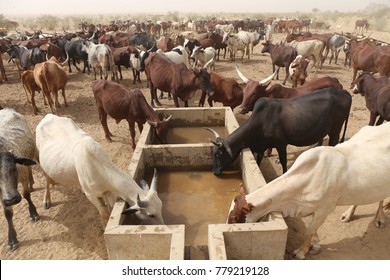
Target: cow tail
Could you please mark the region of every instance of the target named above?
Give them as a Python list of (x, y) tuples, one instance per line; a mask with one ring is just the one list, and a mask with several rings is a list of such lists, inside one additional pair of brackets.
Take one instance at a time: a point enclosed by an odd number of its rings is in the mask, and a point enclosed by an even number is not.
[(149, 52), (145, 52), (141, 58), (140, 65), (140, 69), (139, 71), (143, 72), (145, 69), (145, 61), (148, 57), (150, 53)]
[(345, 121), (343, 134), (339, 143), (343, 143), (345, 139), (346, 131), (349, 118), (351, 106), (352, 104), (352, 100), (349, 106), (348, 114), (346, 116)]

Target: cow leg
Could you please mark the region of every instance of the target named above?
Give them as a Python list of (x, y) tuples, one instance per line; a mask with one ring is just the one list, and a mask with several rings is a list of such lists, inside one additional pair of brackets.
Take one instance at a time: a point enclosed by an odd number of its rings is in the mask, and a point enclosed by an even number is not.
[(355, 211), (357, 207), (357, 205), (352, 205), (354, 206), (350, 206), (347, 211), (346, 211), (341, 215), (340, 220), (343, 222), (349, 222), (351, 221)]
[(286, 146), (280, 147), (281, 146), (277, 147), (276, 148), (278, 152), (280, 162), (282, 166), (283, 173), (287, 172), (287, 157)]
[[(135, 123), (133, 122), (128, 122), (129, 126), (130, 134), (132, 142), (132, 148), (134, 151), (136, 146), (135, 141)], [(141, 132), (141, 129), (140, 130)]]
[[(284, 80), (282, 84), (285, 85), (286, 82), (289, 76), (289, 71), (288, 67), (285, 67), (286, 71), (286, 75)], [(279, 69), (280, 69), (279, 67), (278, 71), (279, 73)], [(294, 88), (294, 85), (293, 86)]]
[(30, 190), (27, 184), (24, 183), (22, 184), (23, 188), (23, 197), (27, 200), (29, 207), (28, 206), (30, 216), (30, 220), (33, 222), (35, 222), (39, 220), (39, 215), (37, 212), (36, 208), (31, 199)]
[(188, 100), (186, 101), (184, 101), (184, 105), (185, 107), (189, 107)]
[[(118, 71), (120, 76), (120, 80), (124, 80), (123, 79), (121, 68), (119, 64), (118, 66)], [(135, 76), (134, 79), (133, 84), (135, 84)]]
[[(208, 103), (210, 107), (213, 107), (213, 98), (209, 96), (208, 99)], [(232, 110), (233, 112), (233, 107)]]
[(180, 107), (179, 104), (177, 95), (176, 94), (173, 98), (175, 106), (176, 107)]
[(385, 224), (385, 215), (383, 209), (383, 200), (379, 202), (377, 212), (374, 220), (375, 226), (379, 228), (383, 228)]
[(62, 91), (62, 95), (64, 99), (64, 103), (67, 108), (69, 106), (67, 102), (65, 92), (65, 88), (63, 88)]
[(383, 116), (379, 115), (379, 119), (377, 121), (375, 125), (377, 126), (382, 124), (384, 121), (384, 120)]
[(35, 102), (35, 91), (32, 91), (31, 94), (31, 102), (33, 110), (33, 114), (36, 115), (37, 115), (38, 111), (38, 109)]
[(86, 193), (86, 196), (89, 201), (96, 207), (100, 215), (101, 222), (103, 229), (106, 227), (109, 217), (110, 214), (107, 207), (103, 202), (104, 201), (100, 199), (97, 197), (89, 195), (91, 194)]
[(107, 113), (101, 108), (99, 108), (99, 112), (100, 119), (103, 129), (105, 133), (105, 137), (108, 142), (112, 142), (112, 140), (110, 136), (113, 136), (111, 132), (109, 131), (107, 123)]
[[(82, 71), (81, 70), (77, 65), (76, 59), (73, 59), (73, 64), (78, 71)], [(70, 70), (70, 66), (69, 64), (69, 68)], [(72, 70), (68, 71), (71, 72), (71, 71)]]
[(13, 251), (13, 250), (17, 249), (18, 245), (18, 243), (16, 231), (13, 224), (13, 210), (11, 206), (7, 207), (3, 207), (5, 216), (8, 224), (8, 246), (9, 250)]
[(202, 93), (201, 97), (199, 101), (199, 107), (204, 107), (204, 104), (206, 96), (206, 92), (204, 91), (202, 91)]
[[(328, 206), (324, 207), (325, 211), (318, 211), (312, 214), (312, 219), (306, 230), (306, 237), (304, 243), (298, 249), (293, 252), (293, 257), (296, 259), (305, 259), (305, 255), (309, 252), (310, 249), (313, 249), (314, 252), (318, 252), (320, 249), (318, 237), (317, 232), (318, 228), (323, 224), (326, 219), (328, 215), (335, 207), (331, 207), (329, 204)], [(313, 243), (317, 247), (313, 248)]]
[(378, 116), (378, 113), (373, 111), (371, 113), (370, 111), (370, 116), (369, 125), (372, 126), (375, 124), (376, 117)]
[(30, 191), (33, 191), (34, 190), (33, 186), (35, 182), (34, 183), (33, 173), (32, 175), (32, 170), (31, 166), (28, 166), (27, 168), (28, 172), (29, 186)]
[(141, 83), (140, 76), (140, 71), (136, 70), (136, 78), (138, 83)]
[(46, 178), (46, 187), (44, 199), (43, 204), (44, 209), (49, 209), (52, 205), (50, 193), (50, 186), (52, 186), (54, 187), (55, 182), (45, 174)]

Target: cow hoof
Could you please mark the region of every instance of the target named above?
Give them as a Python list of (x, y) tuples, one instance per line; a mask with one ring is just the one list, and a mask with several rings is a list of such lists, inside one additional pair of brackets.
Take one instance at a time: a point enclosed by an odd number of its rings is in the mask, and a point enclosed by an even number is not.
[(343, 213), (340, 218), (340, 221), (346, 223), (350, 222), (352, 219), (353, 218), (349, 215), (345, 213)]
[(305, 254), (301, 251), (303, 250), (297, 249), (295, 250), (294, 250), (292, 254), (292, 258), (298, 260), (304, 260), (305, 258)]
[(15, 241), (17, 242), (12, 242), (7, 244), (9, 245), (7, 247), (9, 251), (14, 251), (19, 248), (19, 242)]
[(45, 202), (43, 205), (44, 209), (48, 209), (52, 206), (50, 202)]
[(310, 249), (309, 252), (309, 253), (314, 255), (319, 253), (320, 252), (321, 246), (317, 244), (313, 244)]
[(375, 226), (378, 228), (384, 228), (385, 224), (386, 223), (382, 220), (379, 220), (375, 221)]
[(30, 216), (30, 221), (33, 223), (38, 222), (36, 221), (40, 220), (40, 216), (39, 215), (35, 215), (31, 217)]

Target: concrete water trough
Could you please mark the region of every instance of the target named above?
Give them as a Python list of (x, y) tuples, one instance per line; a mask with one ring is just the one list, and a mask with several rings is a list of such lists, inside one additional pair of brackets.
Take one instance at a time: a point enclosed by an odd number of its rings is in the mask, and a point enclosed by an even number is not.
[(157, 109), (166, 116), (172, 115), (169, 125), (168, 144), (162, 145), (158, 143), (150, 127), (146, 125), (140, 137), (129, 166), (129, 172), (137, 182), (143, 178), (150, 182), (153, 168), (158, 169), (158, 192), (163, 204), (163, 214), (165, 225), (139, 225), (122, 217), (121, 212), (128, 206), (123, 202), (116, 202), (104, 234), (105, 240), (110, 259), (278, 259), (283, 259), (287, 237), (287, 226), (279, 213), (273, 214), (267, 221), (254, 224), (227, 225), (226, 222), (232, 199), (238, 194), (239, 186), (242, 181), (249, 193), (264, 185), (265, 181), (251, 152), (247, 149), (243, 151), (233, 166), (219, 178), (212, 174), (212, 147), (209, 138), (214, 136), (202, 127), (212, 127), (223, 137), (233, 132), (239, 126), (230, 107), (215, 107), (213, 108), (189, 108)]

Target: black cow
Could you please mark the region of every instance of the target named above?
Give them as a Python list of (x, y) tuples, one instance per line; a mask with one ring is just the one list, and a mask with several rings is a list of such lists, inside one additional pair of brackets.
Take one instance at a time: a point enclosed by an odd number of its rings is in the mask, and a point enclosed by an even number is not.
[(72, 72), (71, 67), (71, 59), (73, 60), (73, 64), (78, 71), (80, 71), (80, 68), (75, 64), (81, 59), (84, 63), (84, 67), (82, 72), (85, 73), (85, 69), (87, 68), (88, 69), (88, 73), (90, 73), (90, 69), (88, 59), (88, 55), (87, 53), (82, 51), (82, 40), (77, 40), (75, 41), (67, 41), (64, 46), (64, 52), (68, 54), (69, 56), (68, 65), (69, 69), (69, 73), (71, 73)]
[(324, 137), (329, 134), (329, 145), (334, 146), (339, 143), (339, 137), (343, 123), (345, 122), (344, 130), (341, 142), (345, 141), (344, 140), (352, 99), (351, 95), (345, 90), (334, 88), (326, 88), (301, 97), (286, 99), (260, 98), (256, 103), (250, 118), (231, 134), (223, 139), (214, 130), (207, 128), (216, 136), (215, 146), (213, 150), (213, 171), (216, 176), (221, 175), (223, 170), (230, 166), (238, 156), (241, 150), (245, 148), (250, 148), (253, 153), (257, 153), (257, 163), (260, 164), (264, 153), (268, 148), (275, 148), (277, 149), (284, 174), (287, 170), (287, 157), (286, 148), (288, 144), (299, 146), (307, 146), (317, 143), (321, 144)]
[(130, 45), (134, 45), (139, 47), (142, 46), (145, 50), (149, 50), (154, 47), (156, 46), (156, 39), (154, 35), (150, 35), (145, 33), (134, 33), (129, 37), (129, 41)]
[(7, 52), (10, 57), (10, 61), (11, 59), (15, 59), (17, 60), (16, 64), (18, 68), (19, 72), (20, 75), (22, 71), (32, 69), (35, 64), (40, 63), (46, 61), (46, 52), (45, 52), (38, 48), (33, 48), (30, 50), (25, 47), (21, 47), (17, 45), (11, 45)]

